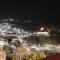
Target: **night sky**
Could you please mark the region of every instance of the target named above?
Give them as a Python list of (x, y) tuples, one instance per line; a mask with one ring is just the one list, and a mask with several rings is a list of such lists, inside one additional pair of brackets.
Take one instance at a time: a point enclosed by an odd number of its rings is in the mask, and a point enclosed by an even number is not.
[[(44, 2), (46, 3), (38, 2), (27, 2), (29, 3), (25, 2), (27, 3), (23, 2), (18, 2), (14, 1), (10, 2), (12, 1), (8, 2), (10, 1), (6, 1), (4, 2), (0, 2), (0, 19), (6, 18), (10, 18), (17, 19), (19, 22), (23, 22), (21, 23), (29, 28), (32, 28), (33, 29), (40, 25), (48, 24), (52, 24), (59, 25), (60, 23), (60, 10), (59, 5), (58, 5), (54, 3), (55, 4), (51, 3)], [(27, 22), (24, 21), (27, 20)]]

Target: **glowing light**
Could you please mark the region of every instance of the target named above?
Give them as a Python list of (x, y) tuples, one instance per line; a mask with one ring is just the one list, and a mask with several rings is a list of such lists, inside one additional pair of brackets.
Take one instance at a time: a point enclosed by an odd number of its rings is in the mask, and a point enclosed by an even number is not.
[(38, 32), (35, 34), (41, 35), (45, 35), (50, 36), (49, 32)]
[(42, 26), (40, 29), (41, 31), (45, 29), (43, 28)]

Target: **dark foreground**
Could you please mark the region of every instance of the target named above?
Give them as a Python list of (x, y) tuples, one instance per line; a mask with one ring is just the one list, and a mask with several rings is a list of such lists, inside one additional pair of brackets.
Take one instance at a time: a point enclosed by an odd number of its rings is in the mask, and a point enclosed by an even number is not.
[(41, 60), (60, 60), (60, 54), (56, 54), (56, 55), (49, 56)]

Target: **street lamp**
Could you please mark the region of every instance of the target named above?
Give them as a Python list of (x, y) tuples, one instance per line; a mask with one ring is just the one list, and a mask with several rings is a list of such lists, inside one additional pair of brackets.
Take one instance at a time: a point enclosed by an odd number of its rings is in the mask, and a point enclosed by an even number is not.
[(41, 27), (40, 30), (43, 31), (44, 29), (45, 28)]

